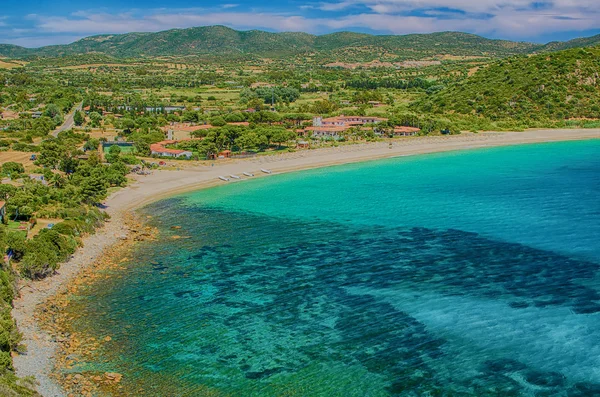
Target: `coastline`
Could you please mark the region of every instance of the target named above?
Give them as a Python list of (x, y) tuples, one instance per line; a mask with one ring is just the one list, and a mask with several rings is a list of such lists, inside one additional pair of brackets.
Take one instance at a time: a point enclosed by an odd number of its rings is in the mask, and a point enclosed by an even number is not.
[(524, 132), (467, 134), (455, 136), (415, 138), (396, 140), (390, 150), (387, 142), (360, 144), (313, 150), (240, 160), (226, 160), (212, 167), (203, 166), (174, 171), (158, 171), (151, 175), (136, 177), (135, 183), (111, 195), (106, 202), (106, 210), (111, 217), (110, 221), (94, 235), (87, 237), (84, 242), (84, 247), (79, 249), (69, 262), (61, 266), (57, 275), (42, 281), (24, 283), (19, 286), (20, 296), (14, 303), (13, 315), (23, 335), (23, 342), (28, 348), (28, 354), (14, 357), (14, 364), (19, 376), (34, 375), (40, 383), (38, 390), (45, 397), (63, 396), (67, 394), (49, 376), (53, 369), (54, 359), (58, 346), (54, 337), (42, 330), (36, 318), (37, 308), (69, 285), (83, 270), (88, 268), (110, 250), (113, 245), (130, 235), (130, 229), (125, 220), (129, 212), (150, 203), (174, 195), (226, 183), (217, 179), (221, 175), (240, 174), (244, 172), (252, 172), (258, 177), (268, 176), (261, 172), (260, 168), (268, 168), (275, 174), (387, 158), (441, 152), (559, 141), (600, 139), (600, 129), (578, 130), (537, 130)]

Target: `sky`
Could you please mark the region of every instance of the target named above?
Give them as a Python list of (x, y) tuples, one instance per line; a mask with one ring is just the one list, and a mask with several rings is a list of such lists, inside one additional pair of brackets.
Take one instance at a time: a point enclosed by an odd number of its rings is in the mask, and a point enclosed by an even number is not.
[(275, 32), (294, 31), (323, 34), (339, 31), (352, 31), (379, 34), (395, 34), (426, 33), (442, 31), (459, 31), (472, 33), (491, 38), (542, 43), (600, 34), (600, 0), (335, 0), (218, 0), (208, 1), (186, 0), (30, 0), (24, 1), (0, 0), (0, 43), (13, 44), (30, 47), (69, 43), (90, 35), (156, 31), (197, 26), (222, 25), (241, 30), (257, 29)]

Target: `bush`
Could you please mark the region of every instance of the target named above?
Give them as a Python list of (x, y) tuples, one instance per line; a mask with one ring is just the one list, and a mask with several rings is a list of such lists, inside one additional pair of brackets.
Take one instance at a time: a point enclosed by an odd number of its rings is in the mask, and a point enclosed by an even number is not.
[(10, 175), (15, 176), (21, 174), (25, 172), (25, 170), (22, 164), (21, 163), (13, 162), (7, 162), (2, 165), (2, 175), (6, 175), (6, 176)]

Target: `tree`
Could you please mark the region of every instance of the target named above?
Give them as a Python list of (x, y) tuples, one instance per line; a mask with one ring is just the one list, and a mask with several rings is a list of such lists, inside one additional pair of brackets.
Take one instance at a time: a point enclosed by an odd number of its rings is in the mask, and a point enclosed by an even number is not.
[(51, 118), (53, 118), (57, 116), (61, 116), (61, 114), (60, 110), (58, 106), (54, 104), (49, 104), (46, 108), (43, 113), (44, 116)]
[(85, 121), (85, 119), (81, 111), (76, 111), (74, 115), (74, 122), (76, 126), (82, 126)]
[(107, 194), (107, 183), (105, 179), (100, 175), (95, 173), (84, 179), (81, 185), (80, 190), (80, 194), (84, 202), (91, 204), (96, 204), (105, 198)]
[(43, 141), (40, 145), (40, 153), (35, 163), (42, 166), (51, 168), (52, 169), (56, 169), (61, 160), (65, 157), (66, 149), (64, 145), (60, 143), (57, 139), (48, 139), (50, 140)]
[(276, 130), (275, 128), (271, 140), (276, 143), (277, 143), (279, 148), (280, 148), (282, 143), (286, 142), (295, 137), (295, 134), (292, 132), (282, 128), (277, 128)]
[(216, 127), (221, 127), (226, 125), (227, 123), (224, 119), (224, 118), (219, 116), (217, 117), (216, 117), (211, 120), (211, 124)]
[(102, 119), (102, 116), (97, 112), (91, 112), (89, 115), (91, 122), (92, 127), (99, 127)]
[(13, 178), (25, 172), (25, 170), (22, 164), (21, 163), (13, 162), (7, 162), (2, 165), (1, 171), (2, 169), (2, 175), (9, 176)]
[(259, 139), (257, 134), (253, 132), (246, 132), (240, 136), (236, 139), (235, 140), (235, 144), (239, 147), (240, 151), (243, 151), (248, 148), (252, 148), (258, 146), (259, 142)]
[(17, 189), (16, 187), (8, 184), (0, 184), (0, 200), (6, 201), (7, 200), (11, 197), (13, 196)]

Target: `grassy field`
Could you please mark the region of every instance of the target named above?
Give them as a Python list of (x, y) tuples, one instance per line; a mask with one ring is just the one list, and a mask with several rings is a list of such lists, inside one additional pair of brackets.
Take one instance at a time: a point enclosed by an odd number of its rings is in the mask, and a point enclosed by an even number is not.
[(36, 225), (31, 229), (31, 230), (28, 237), (32, 238), (36, 235), (42, 230), (47, 228), (49, 224), (53, 224), (55, 225), (63, 221), (62, 219), (39, 219), (38, 217)]
[(8, 151), (0, 151), (0, 163), (11, 162), (16, 162), (21, 163), (25, 167), (26, 171), (30, 170), (36, 166), (32, 163), (34, 162), (29, 159), (33, 153), (27, 152), (19, 152), (10, 150)]
[(9, 62), (1, 60), (0, 61), (0, 69), (11, 69), (20, 67), (23, 66), (17, 63)]
[(22, 232), (26, 237), (28, 232), (27, 229), (27, 222), (8, 221), (7, 225), (7, 229), (13, 232)]
[[(135, 147), (131, 146), (120, 146), (121, 152), (121, 154), (131, 154), (135, 152)], [(104, 153), (107, 154), (109, 153), (110, 147), (105, 147), (104, 149)]]

